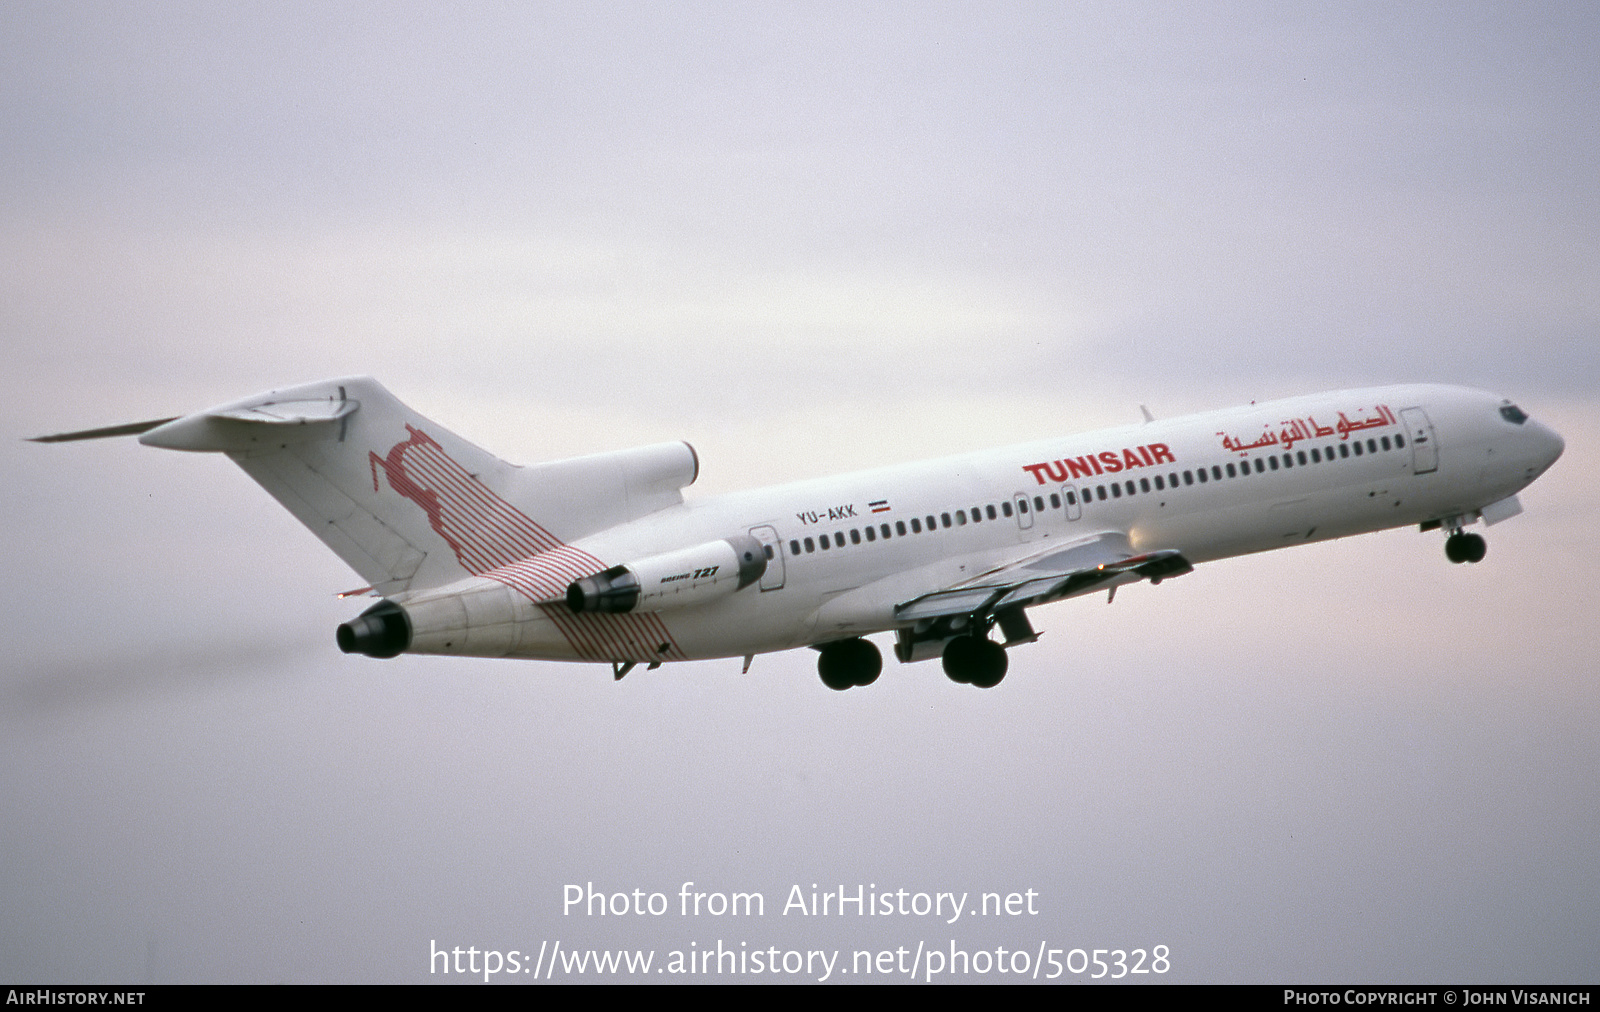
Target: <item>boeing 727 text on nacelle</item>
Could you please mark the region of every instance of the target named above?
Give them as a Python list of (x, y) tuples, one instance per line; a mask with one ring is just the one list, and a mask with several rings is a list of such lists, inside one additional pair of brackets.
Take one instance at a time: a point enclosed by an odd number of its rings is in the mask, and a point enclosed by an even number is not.
[(226, 453), (357, 572), (381, 601), (336, 630), (340, 649), (379, 658), (411, 653), (609, 662), (618, 678), (637, 664), (752, 655), (808, 646), (818, 650), (821, 679), (835, 690), (872, 683), (883, 665), (869, 634), (891, 632), (902, 663), (940, 657), (951, 679), (984, 687), (997, 685), (1007, 670), (1007, 648), (1036, 640), (1027, 608), (1143, 580), (1160, 583), (1209, 560), (1408, 525), (1442, 530), (1451, 562), (1479, 562), (1486, 544), (1465, 526), (1500, 522), (1522, 510), (1516, 496), (1561, 456), (1563, 440), (1508, 400), (1476, 390), (1434, 385), (1396, 386), (1318, 394), (688, 502), (681, 495), (699, 471), (695, 450), (681, 441), (531, 466), (512, 466), (411, 411), (371, 378), (346, 378), (279, 390), (183, 417), (41, 438), (47, 442), (136, 433), (147, 446)]

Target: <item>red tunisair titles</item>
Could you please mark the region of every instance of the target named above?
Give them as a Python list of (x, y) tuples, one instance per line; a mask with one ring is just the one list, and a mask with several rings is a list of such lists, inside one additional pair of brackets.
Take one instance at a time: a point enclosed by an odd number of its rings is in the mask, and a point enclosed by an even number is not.
[(1087, 478), (1139, 468), (1176, 463), (1174, 455), (1166, 443), (1153, 443), (1115, 451), (1109, 450), (1073, 458), (1023, 465), (1023, 470), (1032, 474), (1040, 485), (1063, 482), (1075, 478)]

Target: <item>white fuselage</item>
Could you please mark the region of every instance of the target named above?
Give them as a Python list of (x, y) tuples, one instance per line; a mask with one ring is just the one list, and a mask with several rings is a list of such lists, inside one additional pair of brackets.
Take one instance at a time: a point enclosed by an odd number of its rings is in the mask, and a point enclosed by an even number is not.
[[(1342, 391), (1264, 403), (687, 502), (578, 540), (571, 546), (612, 566), (732, 536), (752, 534), (771, 549), (761, 581), (706, 603), (662, 608), (644, 616), (584, 616), (593, 636), (551, 615), (562, 606), (507, 592), (504, 582), (477, 577), (431, 590), (395, 595), (418, 627), (411, 651), (580, 660), (645, 661), (749, 655), (896, 629), (896, 606), (924, 594), (960, 585), (1046, 548), (1110, 531), (1124, 535), (1136, 551), (1176, 550), (1193, 563), (1430, 521), (1457, 527), (1529, 485), (1560, 455), (1561, 438), (1491, 394), (1457, 387), (1413, 385)], [(447, 618), (479, 598), (471, 633)]]

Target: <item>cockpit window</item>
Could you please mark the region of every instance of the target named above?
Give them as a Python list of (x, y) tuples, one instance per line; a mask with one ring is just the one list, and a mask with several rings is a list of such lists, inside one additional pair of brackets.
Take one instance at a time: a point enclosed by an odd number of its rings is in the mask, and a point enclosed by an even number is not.
[(1500, 407), (1499, 412), (1503, 418), (1512, 423), (1520, 425), (1528, 419), (1528, 415), (1514, 404), (1507, 404)]

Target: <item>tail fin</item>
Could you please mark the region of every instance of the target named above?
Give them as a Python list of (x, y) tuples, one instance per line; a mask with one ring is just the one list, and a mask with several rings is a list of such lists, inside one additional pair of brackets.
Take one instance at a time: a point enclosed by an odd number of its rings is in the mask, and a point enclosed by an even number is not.
[(437, 586), (560, 547), (572, 540), (681, 502), (681, 488), (693, 481), (698, 468), (693, 449), (684, 443), (671, 443), (527, 467), (512, 466), (412, 411), (371, 378), (354, 376), (273, 391), (164, 423), (142, 434), (141, 443), (172, 449), (226, 453), (382, 595)]

